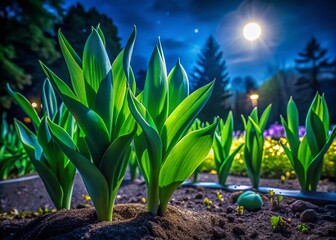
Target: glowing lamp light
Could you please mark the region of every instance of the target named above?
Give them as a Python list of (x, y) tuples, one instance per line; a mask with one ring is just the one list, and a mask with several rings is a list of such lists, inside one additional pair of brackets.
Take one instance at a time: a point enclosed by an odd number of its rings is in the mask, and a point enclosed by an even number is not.
[(253, 107), (256, 107), (258, 104), (259, 95), (257, 94), (251, 94), (250, 97), (251, 102)]
[(37, 103), (36, 102), (32, 102), (32, 104), (31, 104), (33, 108), (37, 108)]
[(250, 94), (250, 99), (253, 100), (258, 100), (259, 96), (258, 94), (252, 94), (251, 96)]
[(28, 117), (24, 117), (23, 121), (26, 123), (31, 123), (31, 119)]
[(252, 41), (253, 41), (259, 38), (261, 34), (261, 29), (260, 25), (254, 22), (249, 22), (251, 23), (246, 24), (243, 29), (243, 35), (247, 40)]

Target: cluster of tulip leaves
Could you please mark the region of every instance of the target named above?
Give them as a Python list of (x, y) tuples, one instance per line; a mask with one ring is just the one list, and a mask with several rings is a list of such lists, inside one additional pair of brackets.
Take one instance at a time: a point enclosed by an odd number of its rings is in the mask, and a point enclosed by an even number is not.
[[(136, 35), (136, 28), (131, 34), (125, 47), (111, 65), (106, 49), (104, 34), (98, 25), (91, 33), (85, 42), (82, 60), (59, 30), (58, 35), (59, 43), (70, 75), (71, 85), (67, 84), (45, 65), (41, 61), (41, 66), (47, 77), (43, 93), (43, 115), (41, 119), (27, 99), (20, 94), (9, 89), (12, 96), (32, 120), (35, 132), (28, 129), (23, 123), (16, 121), (16, 126), (26, 150), (34, 164), (57, 208), (69, 208), (75, 169), (81, 174), (83, 181), (96, 209), (98, 219), (112, 221), (113, 208), (117, 192), (124, 177), (132, 148), (135, 148), (136, 156), (142, 173), (147, 185), (148, 210), (154, 214), (165, 213), (169, 199), (178, 186), (189, 177), (200, 164), (211, 147), (217, 122), (204, 129), (187, 133), (190, 126), (209, 98), (214, 86), (213, 82), (189, 94), (189, 81), (179, 60), (168, 76), (160, 41), (154, 49), (148, 68), (144, 91), (137, 95), (134, 76), (130, 63)], [(59, 107), (56, 101), (54, 90), (63, 102)], [(71, 173), (65, 173), (66, 168), (71, 169)]]

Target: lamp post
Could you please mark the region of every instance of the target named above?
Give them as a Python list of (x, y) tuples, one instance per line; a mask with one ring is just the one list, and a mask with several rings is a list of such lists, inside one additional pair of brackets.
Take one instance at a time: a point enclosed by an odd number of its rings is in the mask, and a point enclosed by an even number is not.
[(32, 102), (31, 104), (33, 108), (37, 108), (37, 106), (38, 106), (36, 102)]
[(258, 103), (259, 95), (257, 94), (251, 94), (250, 97), (253, 109), (255, 107), (257, 107)]

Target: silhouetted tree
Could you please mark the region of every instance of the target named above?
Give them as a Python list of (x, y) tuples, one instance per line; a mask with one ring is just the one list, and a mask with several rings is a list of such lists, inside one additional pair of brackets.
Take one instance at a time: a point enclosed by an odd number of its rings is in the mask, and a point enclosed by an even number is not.
[(85, 41), (91, 32), (91, 27), (99, 24), (104, 34), (106, 43), (107, 52), (110, 58), (111, 62), (114, 60), (121, 50), (120, 38), (118, 36), (118, 31), (111, 18), (106, 15), (99, 12), (94, 8), (92, 8), (87, 11), (86, 12), (84, 8), (79, 2), (75, 5), (70, 7), (67, 13), (64, 17), (62, 24), (56, 26), (57, 31), (60, 27), (62, 32), (77, 53), (81, 56), (84, 48)]
[[(65, 37), (69, 42), (79, 56), (82, 56), (83, 51), (85, 43), (85, 41), (91, 32), (91, 27), (99, 24), (104, 34), (106, 44), (107, 52), (112, 63), (121, 50), (120, 39), (118, 36), (117, 28), (114, 24), (111, 18), (106, 15), (99, 12), (94, 8), (92, 8), (87, 11), (84, 8), (79, 2), (75, 5), (70, 7), (63, 19), (62, 23), (55, 26), (55, 33), (60, 29)], [(56, 61), (52, 67), (57, 70), (57, 74), (60, 78), (69, 83), (70, 80), (67, 68), (63, 57)]]
[(295, 60), (296, 65), (296, 69), (301, 75), (297, 81), (296, 85), (298, 93), (302, 96), (308, 94), (310, 98), (319, 90), (319, 84), (318, 77), (320, 69), (323, 65), (327, 64), (327, 60), (326, 56), (327, 50), (321, 48), (320, 43), (317, 42), (316, 38), (312, 37), (307, 44), (303, 51), (298, 54), (299, 56)]
[(59, 57), (59, 53), (56, 48), (56, 41), (53, 35), (54, 23), (58, 21), (62, 13), (61, 0), (2, 0), (0, 3), (0, 78), (0, 107), (1, 113), (6, 108), (10, 108), (10, 99), (6, 90), (6, 83), (10, 83), (12, 87), (19, 90), (23, 89), (32, 83), (34, 87), (39, 85), (44, 80), (43, 73), (40, 69), (38, 61), (39, 59), (50, 64)]
[(313, 36), (308, 42), (304, 49), (298, 54), (299, 56), (295, 60), (296, 65), (296, 69), (301, 75), (296, 82), (296, 91), (297, 95), (295, 97), (301, 106), (301, 116), (304, 116), (308, 108), (310, 103), (317, 92), (321, 92), (321, 86), (320, 82), (323, 80), (323, 76), (321, 76), (321, 70), (326, 67), (330, 66), (329, 60), (327, 56), (327, 49), (322, 48), (320, 44)]
[(257, 83), (253, 77), (249, 76), (243, 77), (240, 76), (233, 78), (231, 82), (231, 86), (232, 96), (231, 107), (233, 111), (233, 115), (235, 123), (235, 129), (239, 129), (241, 130), (243, 129), (243, 125), (241, 119), (241, 115), (248, 115), (252, 109), (251, 102), (249, 96), (257, 91), (258, 89)]
[(244, 80), (244, 83), (245, 91), (247, 94), (251, 94), (257, 90), (258, 89), (257, 84), (255, 79), (250, 76), (246, 76)]
[(272, 110), (269, 119), (268, 123), (280, 122), (280, 115), (286, 116), (287, 103), (291, 95), (291, 91), (292, 87), (289, 83), (293, 83), (297, 76), (292, 69), (279, 69), (278, 72), (274, 72), (270, 78), (263, 82), (259, 89), (259, 93), (260, 97), (259, 99), (258, 106), (262, 111), (270, 104), (272, 104)]
[(202, 52), (198, 57), (197, 65), (192, 76), (192, 82), (191, 86), (192, 90), (198, 89), (208, 83), (215, 79), (216, 80), (213, 92), (208, 102), (200, 113), (198, 117), (203, 121), (212, 121), (215, 116), (225, 117), (228, 109), (226, 102), (227, 98), (231, 95), (228, 93), (227, 86), (229, 81), (228, 74), (226, 70), (226, 64), (223, 58), (223, 53), (220, 49), (219, 45), (211, 35), (207, 40), (206, 44)]

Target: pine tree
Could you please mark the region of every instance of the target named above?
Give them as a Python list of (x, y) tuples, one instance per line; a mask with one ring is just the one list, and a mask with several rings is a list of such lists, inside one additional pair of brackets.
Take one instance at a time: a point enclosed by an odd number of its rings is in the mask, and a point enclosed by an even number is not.
[(322, 93), (321, 85), (320, 83), (323, 77), (321, 75), (321, 71), (324, 67), (329, 65), (328, 60), (327, 53), (327, 49), (322, 48), (320, 44), (314, 36), (308, 42), (304, 49), (300, 52), (295, 60), (296, 65), (296, 69), (300, 75), (295, 84), (295, 88), (296, 96), (293, 96), (301, 106), (300, 111), (300, 116), (301, 122), (303, 125), (304, 117), (309, 107), (310, 103), (314, 97), (317, 91), (318, 92)]
[(319, 76), (322, 67), (328, 65), (327, 50), (320, 47), (320, 43), (315, 39), (317, 38), (312, 37), (307, 44), (303, 51), (298, 54), (299, 56), (295, 60), (296, 66), (296, 70), (302, 75), (298, 79), (295, 85), (296, 85), (298, 95), (308, 101), (311, 101), (316, 92), (320, 91)]
[(227, 98), (230, 97), (227, 87), (229, 81), (228, 74), (226, 70), (226, 64), (223, 58), (223, 53), (220, 49), (220, 47), (213, 37), (211, 35), (207, 40), (206, 44), (201, 54), (198, 56), (197, 65), (192, 76), (192, 82), (191, 87), (193, 91), (199, 88), (216, 79), (214, 89), (212, 94), (209, 100), (203, 109), (198, 116), (202, 121), (213, 121), (213, 117), (219, 116), (223, 118), (227, 114), (228, 108), (226, 102)]

